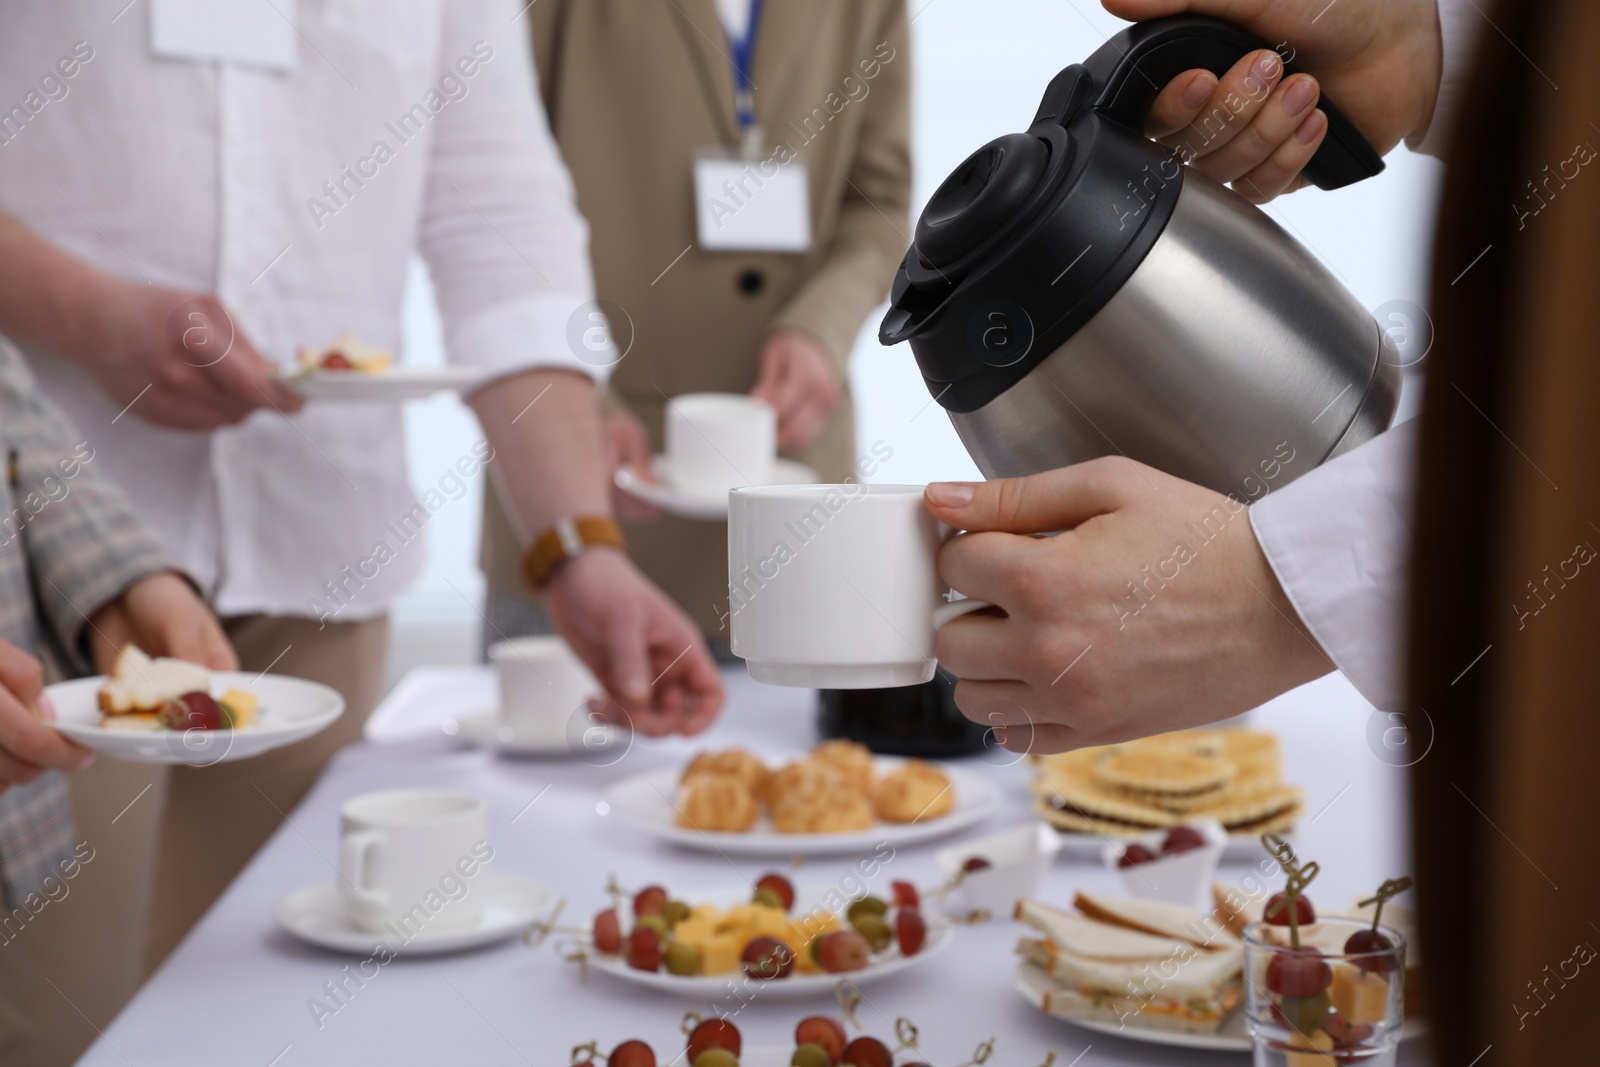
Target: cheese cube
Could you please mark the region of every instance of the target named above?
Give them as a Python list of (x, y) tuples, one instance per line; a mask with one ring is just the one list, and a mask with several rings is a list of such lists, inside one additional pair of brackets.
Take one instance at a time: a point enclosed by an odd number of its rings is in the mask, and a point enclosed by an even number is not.
[(742, 952), (746, 941), (736, 934), (719, 934), (711, 937), (700, 947), (703, 954), (704, 973), (710, 975), (731, 973), (740, 969)]
[(1308, 1037), (1298, 1032), (1291, 1032), (1289, 1039), (1289, 1044), (1298, 1048), (1313, 1050), (1304, 1052), (1291, 1051), (1285, 1053), (1286, 1067), (1336, 1067), (1336, 1060), (1328, 1054), (1334, 1047), (1333, 1038), (1324, 1031), (1318, 1030)]
[(1350, 964), (1335, 967), (1330, 997), (1334, 1008), (1352, 1025), (1367, 1025), (1383, 1021), (1388, 1015), (1389, 985), (1383, 975), (1368, 973)]

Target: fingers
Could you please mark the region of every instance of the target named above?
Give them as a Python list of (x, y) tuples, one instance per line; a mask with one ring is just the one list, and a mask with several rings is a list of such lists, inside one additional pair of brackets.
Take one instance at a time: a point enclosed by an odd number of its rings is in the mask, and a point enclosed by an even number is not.
[(1242, 133), (1267, 102), (1282, 75), (1283, 65), (1280, 57), (1269, 48), (1250, 52), (1220, 78), (1209, 99), (1201, 103), (1181, 130), (1161, 140), (1182, 153), (1185, 160), (1193, 164), (1219, 151)]
[(0, 749), (13, 761), (32, 769), (33, 775), (21, 780), (30, 780), (41, 768), (75, 770), (88, 766), (94, 757), (91, 752), (71, 742), (63, 735), (45, 724), (36, 712), (26, 705), (7, 687), (0, 690)]
[(649, 651), (646, 644), (644, 622), (631, 612), (620, 612), (613, 614), (607, 640), (606, 658), (607, 666), (607, 689), (618, 702), (631, 713), (641, 713), (648, 708), (650, 699), (651, 677), (649, 670)]
[(271, 407), (285, 414), (297, 411), (304, 405), (304, 399), (290, 390), (278, 379), (275, 365), (263, 357), (242, 337), (236, 337), (231, 351), (224, 358), (204, 369), (212, 374), (216, 388), (225, 396), (251, 410), (263, 407)]
[(1067, 529), (1124, 504), (1138, 487), (1134, 479), (1149, 477), (1142, 465), (1117, 457), (1089, 461), (1023, 478), (993, 480), (976, 483), (932, 483), (925, 491), (925, 505), (938, 519), (959, 530), (1040, 533)]
[(1196, 118), (1211, 99), (1218, 84), (1218, 78), (1208, 70), (1198, 69), (1182, 73), (1160, 91), (1146, 115), (1146, 134), (1151, 138), (1162, 139), (1181, 132)]
[(36, 704), (43, 690), (43, 668), (39, 660), (6, 641), (0, 641), (0, 683), (24, 705), (30, 707)]
[(1300, 162), (1280, 183), (1285, 185), (1311, 155), (1296, 135), (1312, 112), (1321, 92), (1316, 80), (1308, 75), (1296, 75), (1276, 88), (1246, 122), (1242, 114), (1234, 123), (1237, 133), (1223, 145), (1199, 158), (1193, 165), (1218, 181), (1231, 182), (1249, 173), (1267, 161), (1285, 144), (1297, 149), (1286, 158)]
[(1267, 160), (1233, 182), (1234, 189), (1247, 199), (1256, 203), (1266, 203), (1281, 194), (1303, 187), (1309, 183), (1299, 175), (1321, 145), (1328, 130), (1328, 122), (1324, 113), (1320, 109), (1311, 111), (1300, 123), (1293, 136), (1278, 147)]
[(935, 651), (939, 664), (960, 679), (976, 681), (1017, 679), (1020, 675), (1008, 667), (1014, 642), (1009, 639), (1015, 629), (1005, 617), (981, 612), (963, 616), (945, 624), (937, 633)]

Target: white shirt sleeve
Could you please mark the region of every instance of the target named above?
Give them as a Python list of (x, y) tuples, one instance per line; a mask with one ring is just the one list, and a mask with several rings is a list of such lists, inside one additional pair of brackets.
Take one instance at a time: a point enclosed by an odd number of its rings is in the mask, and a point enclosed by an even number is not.
[(1420, 136), (1407, 139), (1407, 146), (1413, 151), (1443, 159), (1448, 146), (1449, 135), (1461, 104), (1479, 36), (1486, 18), (1469, 0), (1437, 0), (1442, 46), (1441, 82), (1432, 118), (1428, 127)]
[(1404, 633), (1418, 422), (1412, 419), (1261, 499), (1249, 508), (1252, 528), (1280, 584), (1324, 651), (1368, 701), (1379, 707), (1397, 708), (1405, 699)]
[(595, 298), (588, 254), (588, 226), (576, 208), (573, 184), (550, 131), (536, 88), (524, 22), (511, 26), (521, 4), (504, 0), (472, 0), (446, 5), (440, 57), (452, 66), (464, 57), (477, 57), (480, 67), (472, 78), (458, 78), (467, 95), (445, 107), (436, 120), (420, 229), (420, 247), (431, 269), (451, 362), (481, 367), (494, 376), (540, 367), (575, 370), (603, 382), (614, 356), (569, 340), (569, 323)]

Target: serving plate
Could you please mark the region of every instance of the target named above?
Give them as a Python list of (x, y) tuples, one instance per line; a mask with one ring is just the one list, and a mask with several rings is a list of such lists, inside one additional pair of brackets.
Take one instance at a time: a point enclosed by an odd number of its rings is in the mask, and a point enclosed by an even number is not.
[(396, 403), (425, 398), (439, 392), (467, 388), (481, 379), (484, 373), (478, 368), (454, 366), (391, 366), (380, 372), (365, 372), (354, 370), (331, 371), (295, 369), (280, 375), (284, 385), (307, 400), (343, 402)]
[[(725, 520), (728, 515), (727, 491), (711, 493), (691, 491), (674, 487), (669, 480), (667, 456), (659, 455), (652, 458), (652, 467), (663, 479), (658, 482), (646, 482), (630, 467), (621, 467), (615, 472), (614, 481), (619, 489), (640, 500), (678, 517), (705, 520)], [(761, 484), (772, 485), (811, 484), (818, 482), (820, 475), (815, 469), (802, 463), (780, 457), (775, 460), (771, 477)]]

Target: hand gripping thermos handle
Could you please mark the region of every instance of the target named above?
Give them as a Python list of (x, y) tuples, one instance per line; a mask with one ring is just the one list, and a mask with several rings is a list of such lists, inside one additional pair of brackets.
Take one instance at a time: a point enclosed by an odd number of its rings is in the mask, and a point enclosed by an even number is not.
[[(1040, 116), (1052, 110), (1063, 119), (1081, 103), (1122, 124), (1142, 132), (1145, 115), (1160, 90), (1185, 70), (1205, 68), (1219, 77), (1250, 51), (1272, 48), (1267, 42), (1226, 21), (1199, 15), (1176, 15), (1135, 24), (1113, 36), (1082, 65), (1092, 79), (1058, 77), (1047, 91)], [(1301, 173), (1321, 189), (1337, 189), (1380, 173), (1385, 163), (1347, 117), (1324, 95), (1318, 105), (1328, 118), (1329, 129), (1322, 144)], [(1070, 91), (1075, 97), (1087, 89), (1087, 99), (1052, 101), (1052, 92)], [(1298, 72), (1293, 61), (1284, 63), (1283, 79)]]

